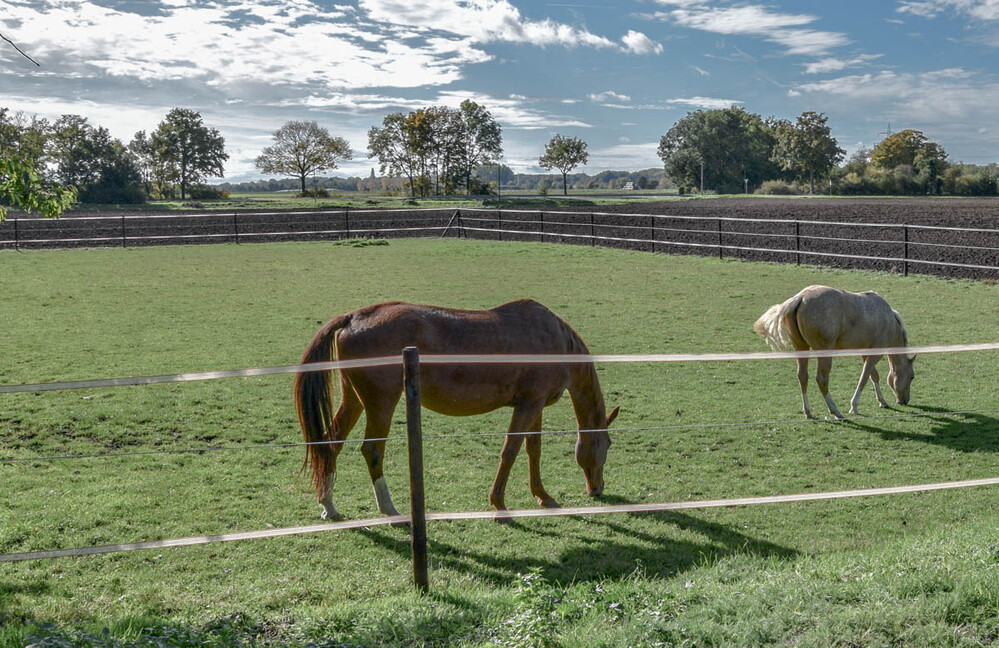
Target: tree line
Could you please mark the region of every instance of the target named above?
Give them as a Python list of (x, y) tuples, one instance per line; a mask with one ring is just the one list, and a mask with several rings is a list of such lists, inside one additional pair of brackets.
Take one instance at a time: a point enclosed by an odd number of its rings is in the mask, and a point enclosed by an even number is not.
[(228, 159), (224, 139), (218, 130), (205, 125), (200, 114), (193, 110), (172, 108), (153, 132), (138, 131), (127, 145), (112, 136), (105, 126), (92, 124), (87, 118), (77, 115), (64, 115), (57, 120), (51, 121), (0, 108), (0, 159), (13, 160), (35, 171), (52, 183), (73, 188), (79, 201), (90, 203), (132, 204), (145, 202), (148, 198), (172, 198), (178, 195), (183, 199), (209, 189), (203, 184), (207, 178), (222, 176), (224, 162)]
[(811, 111), (804, 112), (794, 121), (762, 117), (737, 106), (726, 109), (704, 110), (688, 113), (661, 138), (658, 152), (666, 172), (682, 190), (711, 190), (720, 193), (739, 193), (752, 189), (761, 193), (785, 193), (816, 192), (846, 195), (876, 194), (899, 195), (997, 195), (999, 174), (995, 164), (983, 167), (950, 163), (943, 147), (917, 130), (908, 129), (889, 135), (871, 149), (861, 148), (842, 166), (845, 153), (832, 135), (825, 115)]
[[(997, 195), (998, 167), (951, 164), (943, 147), (912, 128), (890, 135), (870, 149), (861, 148), (846, 161), (824, 114), (806, 110), (794, 121), (757, 115), (735, 106), (724, 109), (690, 111), (660, 138), (658, 150), (665, 176), (656, 186), (675, 186), (681, 191), (784, 193)], [(222, 177), (227, 156), (224, 138), (194, 110), (173, 108), (151, 133), (140, 131), (126, 144), (110, 135), (108, 129), (78, 115), (65, 115), (52, 122), (0, 107), (0, 202), (53, 214), (74, 202), (125, 204), (155, 199), (217, 198), (221, 190), (206, 184), (207, 178)], [(388, 115), (368, 132), (367, 155), (378, 161), (380, 174), (396, 182), (381, 182), (382, 189), (399, 185), (412, 196), (492, 193), (514, 173), (499, 163), (503, 153), (501, 128), (486, 108), (468, 99), (457, 108), (434, 106)], [(290, 121), (273, 133), (273, 144), (264, 148), (254, 163), (261, 172), (296, 178), (300, 193), (306, 193), (307, 180), (352, 158), (351, 144), (313, 121)], [(545, 146), (537, 165), (560, 173), (562, 193), (568, 192), (572, 170), (589, 162), (585, 140), (556, 134)], [(359, 189), (376, 190), (374, 177), (357, 184)], [(540, 180), (533, 185), (545, 193), (552, 183)], [(573, 187), (581, 187), (579, 174), (573, 176)], [(583, 177), (586, 187), (595, 181)]]

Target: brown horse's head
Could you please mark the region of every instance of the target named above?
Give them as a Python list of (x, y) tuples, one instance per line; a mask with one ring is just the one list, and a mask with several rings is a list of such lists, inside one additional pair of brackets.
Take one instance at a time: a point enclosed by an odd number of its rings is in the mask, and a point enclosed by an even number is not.
[(604, 486), (603, 469), (611, 442), (607, 429), (616, 417), (620, 407), (615, 407), (600, 426), (590, 431), (581, 431), (578, 437), (575, 451), (576, 461), (583, 471), (588, 494), (594, 497), (598, 497), (602, 494)]
[(910, 356), (902, 353), (901, 355), (889, 356), (889, 365), (890, 367), (887, 379), (887, 383), (895, 395), (897, 403), (901, 405), (907, 405), (910, 398), (910, 387), (914, 376), (913, 363), (915, 359), (915, 355)]

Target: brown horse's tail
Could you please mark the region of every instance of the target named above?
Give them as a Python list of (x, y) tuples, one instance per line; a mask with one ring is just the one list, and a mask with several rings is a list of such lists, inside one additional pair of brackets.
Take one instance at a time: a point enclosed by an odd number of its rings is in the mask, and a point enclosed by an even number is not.
[[(323, 499), (326, 495), (327, 477), (335, 471), (336, 452), (333, 446), (327, 442), (337, 438), (337, 432), (334, 428), (332, 370), (302, 372), (296, 373), (293, 389), (295, 405), (306, 445), (306, 454), (302, 470), (311, 469), (311, 479), (318, 498)], [(306, 348), (301, 363), (305, 364), (331, 361), (334, 355), (333, 344), (337, 331), (349, 323), (349, 315), (343, 315), (332, 319), (319, 330)]]
[(793, 322), (794, 318), (788, 316), (793, 314), (800, 304), (801, 299), (798, 294), (786, 301), (771, 307), (755, 322), (754, 329), (759, 335), (763, 336), (770, 347), (776, 350), (784, 350), (792, 347), (791, 341), (793, 333), (789, 328), (789, 318), (792, 323), (791, 325), (796, 326)]

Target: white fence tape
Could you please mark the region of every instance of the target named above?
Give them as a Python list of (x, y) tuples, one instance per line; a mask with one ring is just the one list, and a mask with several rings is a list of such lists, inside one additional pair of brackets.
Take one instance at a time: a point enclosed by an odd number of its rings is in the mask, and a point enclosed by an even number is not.
[[(999, 485), (999, 478), (978, 479), (917, 485), (798, 494), (662, 503), (612, 505), (607, 506), (527, 509), (516, 510), (426, 513), (427, 521), (496, 520), (501, 519), (578, 516), (605, 514), (666, 512), (671, 511), (843, 499), (883, 495), (925, 492), (993, 485)], [(217, 534), (163, 540), (15, 553), (0, 554), (0, 563), (64, 557), (72, 557), (199, 545), (254, 539), (260, 539), (408, 523), (409, 515), (325, 523), (303, 526)]]
[[(554, 354), (525, 354), (519, 355), (433, 354), (421, 355), (421, 364), (581, 363), (633, 363), (745, 361), (759, 360), (886, 355), (987, 351), (999, 350), (999, 342), (984, 343), (911, 347), (888, 347), (869, 349), (853, 349), (685, 354), (622, 354), (612, 355)], [(402, 364), (401, 355), (365, 359), (202, 372), (41, 383), (0, 385), (0, 394), (8, 393), (37, 392), (187, 382), (305, 372), (337, 370)]]

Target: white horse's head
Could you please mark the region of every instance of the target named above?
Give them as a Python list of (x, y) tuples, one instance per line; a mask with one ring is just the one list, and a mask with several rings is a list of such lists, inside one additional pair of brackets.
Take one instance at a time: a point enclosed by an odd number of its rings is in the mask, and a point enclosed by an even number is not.
[(890, 367), (887, 379), (887, 383), (895, 395), (897, 403), (901, 405), (907, 405), (910, 398), (910, 387), (914, 376), (913, 363), (915, 359), (915, 355), (911, 356), (904, 354), (889, 357), (890, 363)]

